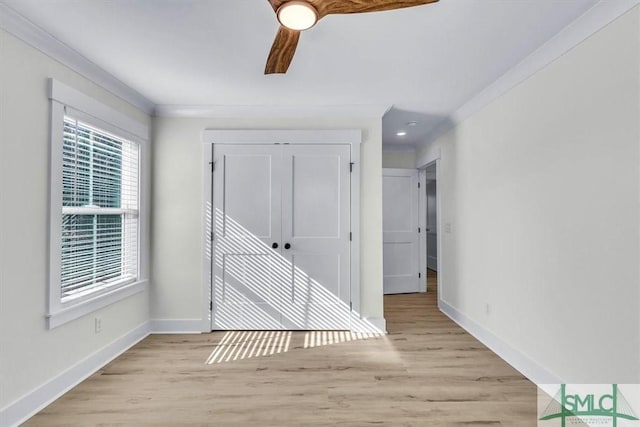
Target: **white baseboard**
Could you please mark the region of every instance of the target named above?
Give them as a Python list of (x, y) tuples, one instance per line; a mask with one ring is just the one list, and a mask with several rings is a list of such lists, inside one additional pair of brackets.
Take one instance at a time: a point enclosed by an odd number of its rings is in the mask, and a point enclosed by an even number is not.
[(5, 426), (16, 426), (25, 421), (68, 391), (103, 367), (124, 352), (149, 335), (149, 322), (144, 322), (133, 330), (77, 363), (73, 366), (0, 410), (0, 425)]
[(202, 333), (202, 326), (203, 322), (202, 319), (152, 319), (150, 322), (150, 332), (153, 334), (197, 334)]
[(384, 318), (367, 318), (366, 320), (373, 325), (381, 332), (386, 334), (387, 333), (386, 326), (386, 319)]
[[(73, 366), (0, 410), (0, 426), (16, 426), (25, 421), (100, 369), (143, 339), (151, 334), (157, 334), (202, 333), (202, 319), (154, 319), (143, 323), (120, 338), (77, 363)], [(367, 332), (386, 333), (386, 320), (382, 318), (366, 318), (352, 323), (352, 331), (357, 332)]]
[(361, 318), (356, 314), (352, 314), (351, 321), (351, 332), (370, 333), (379, 333), (386, 334), (386, 320), (383, 318)]
[(562, 380), (542, 366), (537, 363), (521, 352), (511, 346), (506, 342), (489, 331), (446, 302), (439, 298), (438, 303), (439, 309), (452, 320), (481, 342), (510, 365), (521, 373), (535, 384), (563, 384)]

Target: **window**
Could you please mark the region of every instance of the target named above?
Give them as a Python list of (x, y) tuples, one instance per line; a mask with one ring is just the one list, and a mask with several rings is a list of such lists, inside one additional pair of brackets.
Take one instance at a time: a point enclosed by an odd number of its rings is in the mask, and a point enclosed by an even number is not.
[(61, 301), (65, 302), (116, 285), (135, 282), (138, 276), (138, 229), (139, 145), (69, 117), (64, 116), (62, 163), (61, 280)]
[(50, 329), (145, 290), (147, 286), (147, 234), (145, 197), (146, 193), (145, 162), (148, 139), (148, 126), (57, 81), (49, 79), (49, 94), (51, 101), (51, 176), (49, 233), (50, 237), (48, 304), (47, 321)]

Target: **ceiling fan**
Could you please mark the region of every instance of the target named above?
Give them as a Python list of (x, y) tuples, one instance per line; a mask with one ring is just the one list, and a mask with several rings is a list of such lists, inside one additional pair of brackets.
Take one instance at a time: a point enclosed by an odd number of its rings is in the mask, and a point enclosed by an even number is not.
[(300, 0), (268, 0), (275, 12), (280, 25), (268, 58), (265, 69), (265, 74), (286, 73), (295, 53), (301, 31), (311, 28), (317, 21), (330, 14), (346, 14), (383, 11), (423, 5), (436, 2), (439, 0)]

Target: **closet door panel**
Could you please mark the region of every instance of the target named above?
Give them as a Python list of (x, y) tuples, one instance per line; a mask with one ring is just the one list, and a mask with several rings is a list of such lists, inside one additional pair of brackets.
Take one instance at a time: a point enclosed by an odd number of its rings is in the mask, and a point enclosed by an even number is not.
[(293, 277), (291, 289), (285, 300), (289, 307), (296, 329), (344, 329), (349, 321), (349, 311), (346, 303), (339, 298), (340, 290), (340, 283), (341, 257), (337, 255), (332, 255), (312, 253), (292, 255)]
[(291, 248), (284, 247), (282, 254), (291, 264), (293, 273), (290, 281), (284, 289), (284, 300), (289, 312), (287, 327), (294, 329), (349, 329), (349, 284), (350, 272), (349, 255), (350, 151), (348, 146), (285, 146), (283, 150), (282, 211), (282, 221), (283, 245), (289, 244)]
[(214, 204), (213, 210), (214, 232), (214, 258), (213, 321), (214, 329), (282, 329), (281, 313), (283, 288), (290, 274), (286, 268), (282, 268), (283, 260), (279, 248), (273, 249), (273, 242), (279, 245), (281, 238), (281, 200), (280, 185), (281, 150), (275, 146), (234, 146), (216, 145), (214, 149), (214, 174), (213, 178)]
[(250, 235), (258, 239), (274, 239), (273, 231), (279, 227), (274, 227), (275, 215), (280, 213), (271, 208), (274, 196), (272, 189), (272, 175), (273, 159), (271, 154), (254, 155), (226, 155), (223, 160), (225, 193), (223, 203), (225, 215), (224, 220), (224, 234), (234, 233), (244, 235)]
[(286, 159), (291, 161), (292, 204), (291, 208), (291, 233), (293, 238), (340, 238), (340, 196), (341, 190), (340, 157), (335, 155), (316, 155), (310, 154), (295, 155)]
[(271, 284), (277, 280), (271, 269), (272, 260), (273, 256), (267, 254), (263, 255), (238, 255), (228, 254), (222, 256), (222, 275), (217, 284), (216, 314), (215, 318), (217, 326), (222, 329), (246, 329), (250, 330), (263, 329), (281, 329), (280, 298)]

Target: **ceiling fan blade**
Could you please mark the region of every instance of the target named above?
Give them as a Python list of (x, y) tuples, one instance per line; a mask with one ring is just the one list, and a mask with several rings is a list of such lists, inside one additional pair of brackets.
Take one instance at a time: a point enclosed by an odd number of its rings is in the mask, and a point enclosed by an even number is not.
[[(318, 12), (319, 18), (323, 17), (330, 14), (345, 14), (371, 12), (384, 11), (424, 5), (440, 1), (438, 0), (306, 0), (315, 7)], [(279, 0), (269, 0), (275, 2), (279, 2)]]
[(286, 73), (295, 53), (299, 38), (300, 32), (296, 30), (292, 30), (282, 26), (280, 26), (269, 54), (265, 68), (265, 74)]

